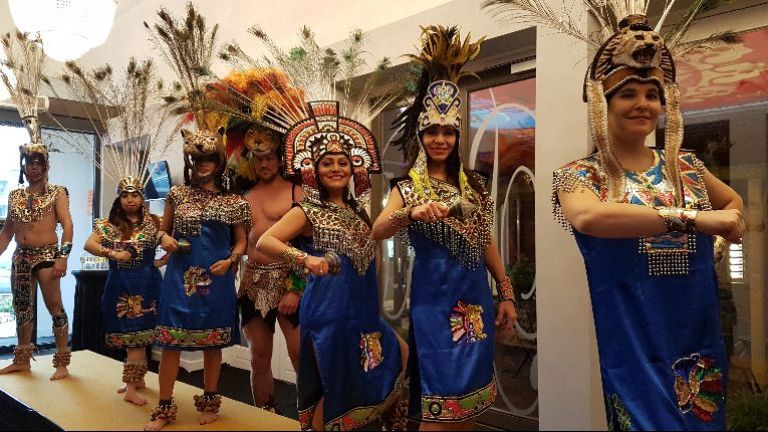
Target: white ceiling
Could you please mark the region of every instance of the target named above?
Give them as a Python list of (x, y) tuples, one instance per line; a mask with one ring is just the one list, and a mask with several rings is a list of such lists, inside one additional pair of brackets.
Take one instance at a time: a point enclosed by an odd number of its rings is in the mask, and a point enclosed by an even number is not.
[[(366, 32), (449, 2), (450, 0), (332, 0), (322, 2), (303, 0), (195, 0), (194, 4), (208, 20), (209, 24), (220, 23), (219, 41), (223, 43), (235, 39), (250, 53), (258, 54), (262, 51), (257, 41), (245, 31), (249, 27), (258, 23), (280, 46), (293, 46), (299, 27), (307, 24), (316, 34), (319, 44), (325, 46), (346, 38), (350, 31), (358, 27)], [(185, 10), (186, 0), (119, 0), (114, 26), (110, 36), (104, 44), (86, 53), (79, 61), (87, 67), (109, 63), (118, 68), (125, 64), (130, 56), (141, 58), (155, 56), (142, 22), (155, 23), (158, 8), (163, 6), (179, 16)], [(0, 0), (0, 28), (3, 33), (14, 28), (6, 0)], [(48, 73), (55, 75), (63, 66), (50, 58), (47, 64)], [(171, 81), (170, 70), (163, 65), (159, 65), (162, 77)], [(220, 74), (226, 72), (226, 66), (218, 63), (214, 65), (214, 71)]]

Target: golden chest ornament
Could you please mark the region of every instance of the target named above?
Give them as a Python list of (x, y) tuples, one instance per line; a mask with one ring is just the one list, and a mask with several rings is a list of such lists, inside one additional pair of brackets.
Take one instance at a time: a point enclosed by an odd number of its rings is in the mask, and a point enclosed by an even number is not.
[(345, 208), (325, 202), (317, 204), (304, 201), (300, 205), (312, 225), (313, 237), (313, 247), (320, 252), (332, 251), (349, 258), (354, 268), (360, 275), (364, 275), (375, 256), (376, 244), (371, 235), (371, 230), (367, 223), (351, 208)]
[(174, 206), (173, 230), (185, 236), (199, 236), (201, 232), (201, 222), (206, 221), (216, 221), (227, 225), (244, 224), (246, 233), (250, 231), (251, 215), (249, 204), (243, 198), (237, 195), (210, 191), (199, 187), (181, 186), (174, 186), (168, 196), (167, 201)]
[[(451, 255), (469, 269), (475, 269), (481, 264), (481, 260), (492, 237), (491, 232), (493, 228), (495, 208), (494, 202), (487, 192), (481, 194), (471, 188), (468, 192), (467, 200), (478, 208), (462, 219), (451, 216), (434, 223), (428, 223), (416, 221), (410, 225), (409, 229), (420, 233), (432, 241), (447, 249)], [(437, 201), (449, 205), (462, 196), (458, 188), (446, 182), (430, 178), (431, 186), (438, 199), (434, 200), (416, 193), (414, 189), (412, 180), (404, 180), (397, 183), (406, 205), (414, 207), (432, 201)]]
[(9, 200), (10, 207), (9, 212), (9, 218), (16, 222), (23, 223), (29, 223), (41, 221), (45, 215), (54, 211), (56, 200), (60, 193), (68, 194), (66, 190), (63, 186), (50, 184), (46, 184), (42, 192), (38, 194), (33, 194), (28, 192), (28, 188), (20, 188), (15, 190), (10, 193)]

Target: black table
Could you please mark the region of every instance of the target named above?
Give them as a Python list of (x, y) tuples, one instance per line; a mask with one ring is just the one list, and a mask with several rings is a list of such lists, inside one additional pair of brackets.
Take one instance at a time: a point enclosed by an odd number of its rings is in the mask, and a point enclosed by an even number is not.
[(89, 350), (122, 361), (125, 357), (125, 351), (106, 347), (104, 340), (104, 334), (101, 315), (101, 298), (108, 274), (108, 270), (76, 270), (72, 272), (76, 279), (74, 311), (73, 315), (72, 350)]

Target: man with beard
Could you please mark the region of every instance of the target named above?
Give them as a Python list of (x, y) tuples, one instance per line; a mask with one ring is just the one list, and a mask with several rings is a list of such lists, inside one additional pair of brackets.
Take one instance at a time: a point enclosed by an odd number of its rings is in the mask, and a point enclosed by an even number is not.
[[(12, 273), (11, 280), (14, 312), (16, 316), (18, 344), (14, 351), (13, 363), (0, 370), (0, 374), (30, 370), (30, 360), (35, 349), (31, 342), (36, 310), (35, 301), (36, 287), (39, 282), (45, 304), (52, 317), (54, 335), (57, 351), (53, 357), (54, 372), (50, 380), (57, 380), (67, 377), (71, 354), (68, 348), (68, 319), (61, 300), (60, 279), (66, 274), (68, 257), (72, 248), (73, 229), (69, 206), (68, 192), (65, 187), (47, 183), (49, 167), (47, 148), (39, 141), (39, 129), (35, 118), (33, 124), (27, 124), (33, 143), (21, 146), (20, 185), (26, 176), (29, 186), (11, 191), (8, 204), (9, 212), (7, 220), (0, 234), (0, 253), (4, 252), (13, 238), (18, 243), (12, 259)], [(59, 247), (56, 227), (60, 222), (63, 230), (61, 247)]]
[(245, 193), (244, 197), (249, 203), (253, 219), (247, 246), (248, 262), (244, 271), (238, 292), (241, 320), (245, 336), (248, 341), (251, 355), (251, 383), (255, 406), (274, 412), (275, 404), (273, 397), (273, 376), (271, 368), (275, 322), (279, 323), (286, 340), (289, 356), (294, 369), (298, 371), (299, 316), (298, 312), (302, 279), (291, 275), (289, 267), (283, 261), (276, 261), (256, 250), (256, 245), (262, 234), (291, 209), (292, 203), (300, 200), (301, 188), (279, 176), (278, 145), (280, 138), (278, 134), (259, 126), (253, 126), (245, 133), (244, 146), (250, 157), (243, 159), (253, 164), (250, 170), (257, 183)]

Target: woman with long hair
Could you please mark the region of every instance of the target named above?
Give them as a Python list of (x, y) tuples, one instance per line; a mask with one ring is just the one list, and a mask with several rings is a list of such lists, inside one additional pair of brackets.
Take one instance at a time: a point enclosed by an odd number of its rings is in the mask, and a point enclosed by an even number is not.
[[(371, 225), (365, 209), (370, 184), (363, 180), (380, 164), (373, 135), (362, 124), (338, 116), (338, 102), (309, 102), (311, 117), (293, 126), (286, 135), (295, 139), (286, 143), (286, 166), (288, 174), (301, 173), (305, 198), (260, 238), (256, 249), (269, 256), (281, 259), (299, 271), (310, 274), (301, 301), (300, 318), (300, 354), (298, 380), (299, 419), (303, 430), (348, 430), (360, 428), (395, 410), (400, 396), (399, 386), (406, 366), (407, 348), (391, 327), (380, 318), (375, 264), (376, 244), (371, 237)], [(357, 189), (356, 198), (352, 196), (349, 187), (354, 172)]]
[[(464, 169), (459, 155), (461, 123), (458, 81), (464, 74), (460, 68), (479, 53), (479, 43), (462, 42), (457, 28), (431, 26), (423, 29), (421, 56), (411, 56), (422, 66), (421, 87), (414, 103), (399, 119), (404, 129), (399, 140), (404, 146), (411, 167), (407, 178), (395, 180), (386, 206), (373, 225), (374, 239), (387, 238), (406, 228), (415, 251), (410, 304), (411, 313), (410, 338), (410, 411), (421, 419), (421, 430), (472, 429), (474, 418), (493, 405), (497, 392), (493, 366), (494, 326), (510, 331), (516, 319), (512, 286), (492, 237), (495, 202), (484, 187), (483, 178), (477, 173)], [(500, 304), (494, 321), (494, 303), (487, 276), (489, 270), (498, 286)]]
[(122, 379), (125, 385), (117, 391), (125, 393), (124, 400), (137, 405), (144, 405), (148, 401), (136, 392), (145, 386), (144, 377), (147, 371), (146, 347), (152, 344), (157, 317), (157, 305), (162, 279), (158, 266), (164, 265), (164, 260), (155, 260), (157, 230), (160, 226), (159, 218), (149, 213), (145, 207), (142, 183), (138, 178), (129, 176), (122, 179), (118, 185), (116, 198), (113, 203), (108, 218), (98, 219), (94, 222), (94, 231), (86, 241), (84, 249), (94, 255), (108, 258), (110, 267), (101, 302), (102, 321), (105, 332), (105, 342), (108, 347), (126, 349), (127, 353)]

